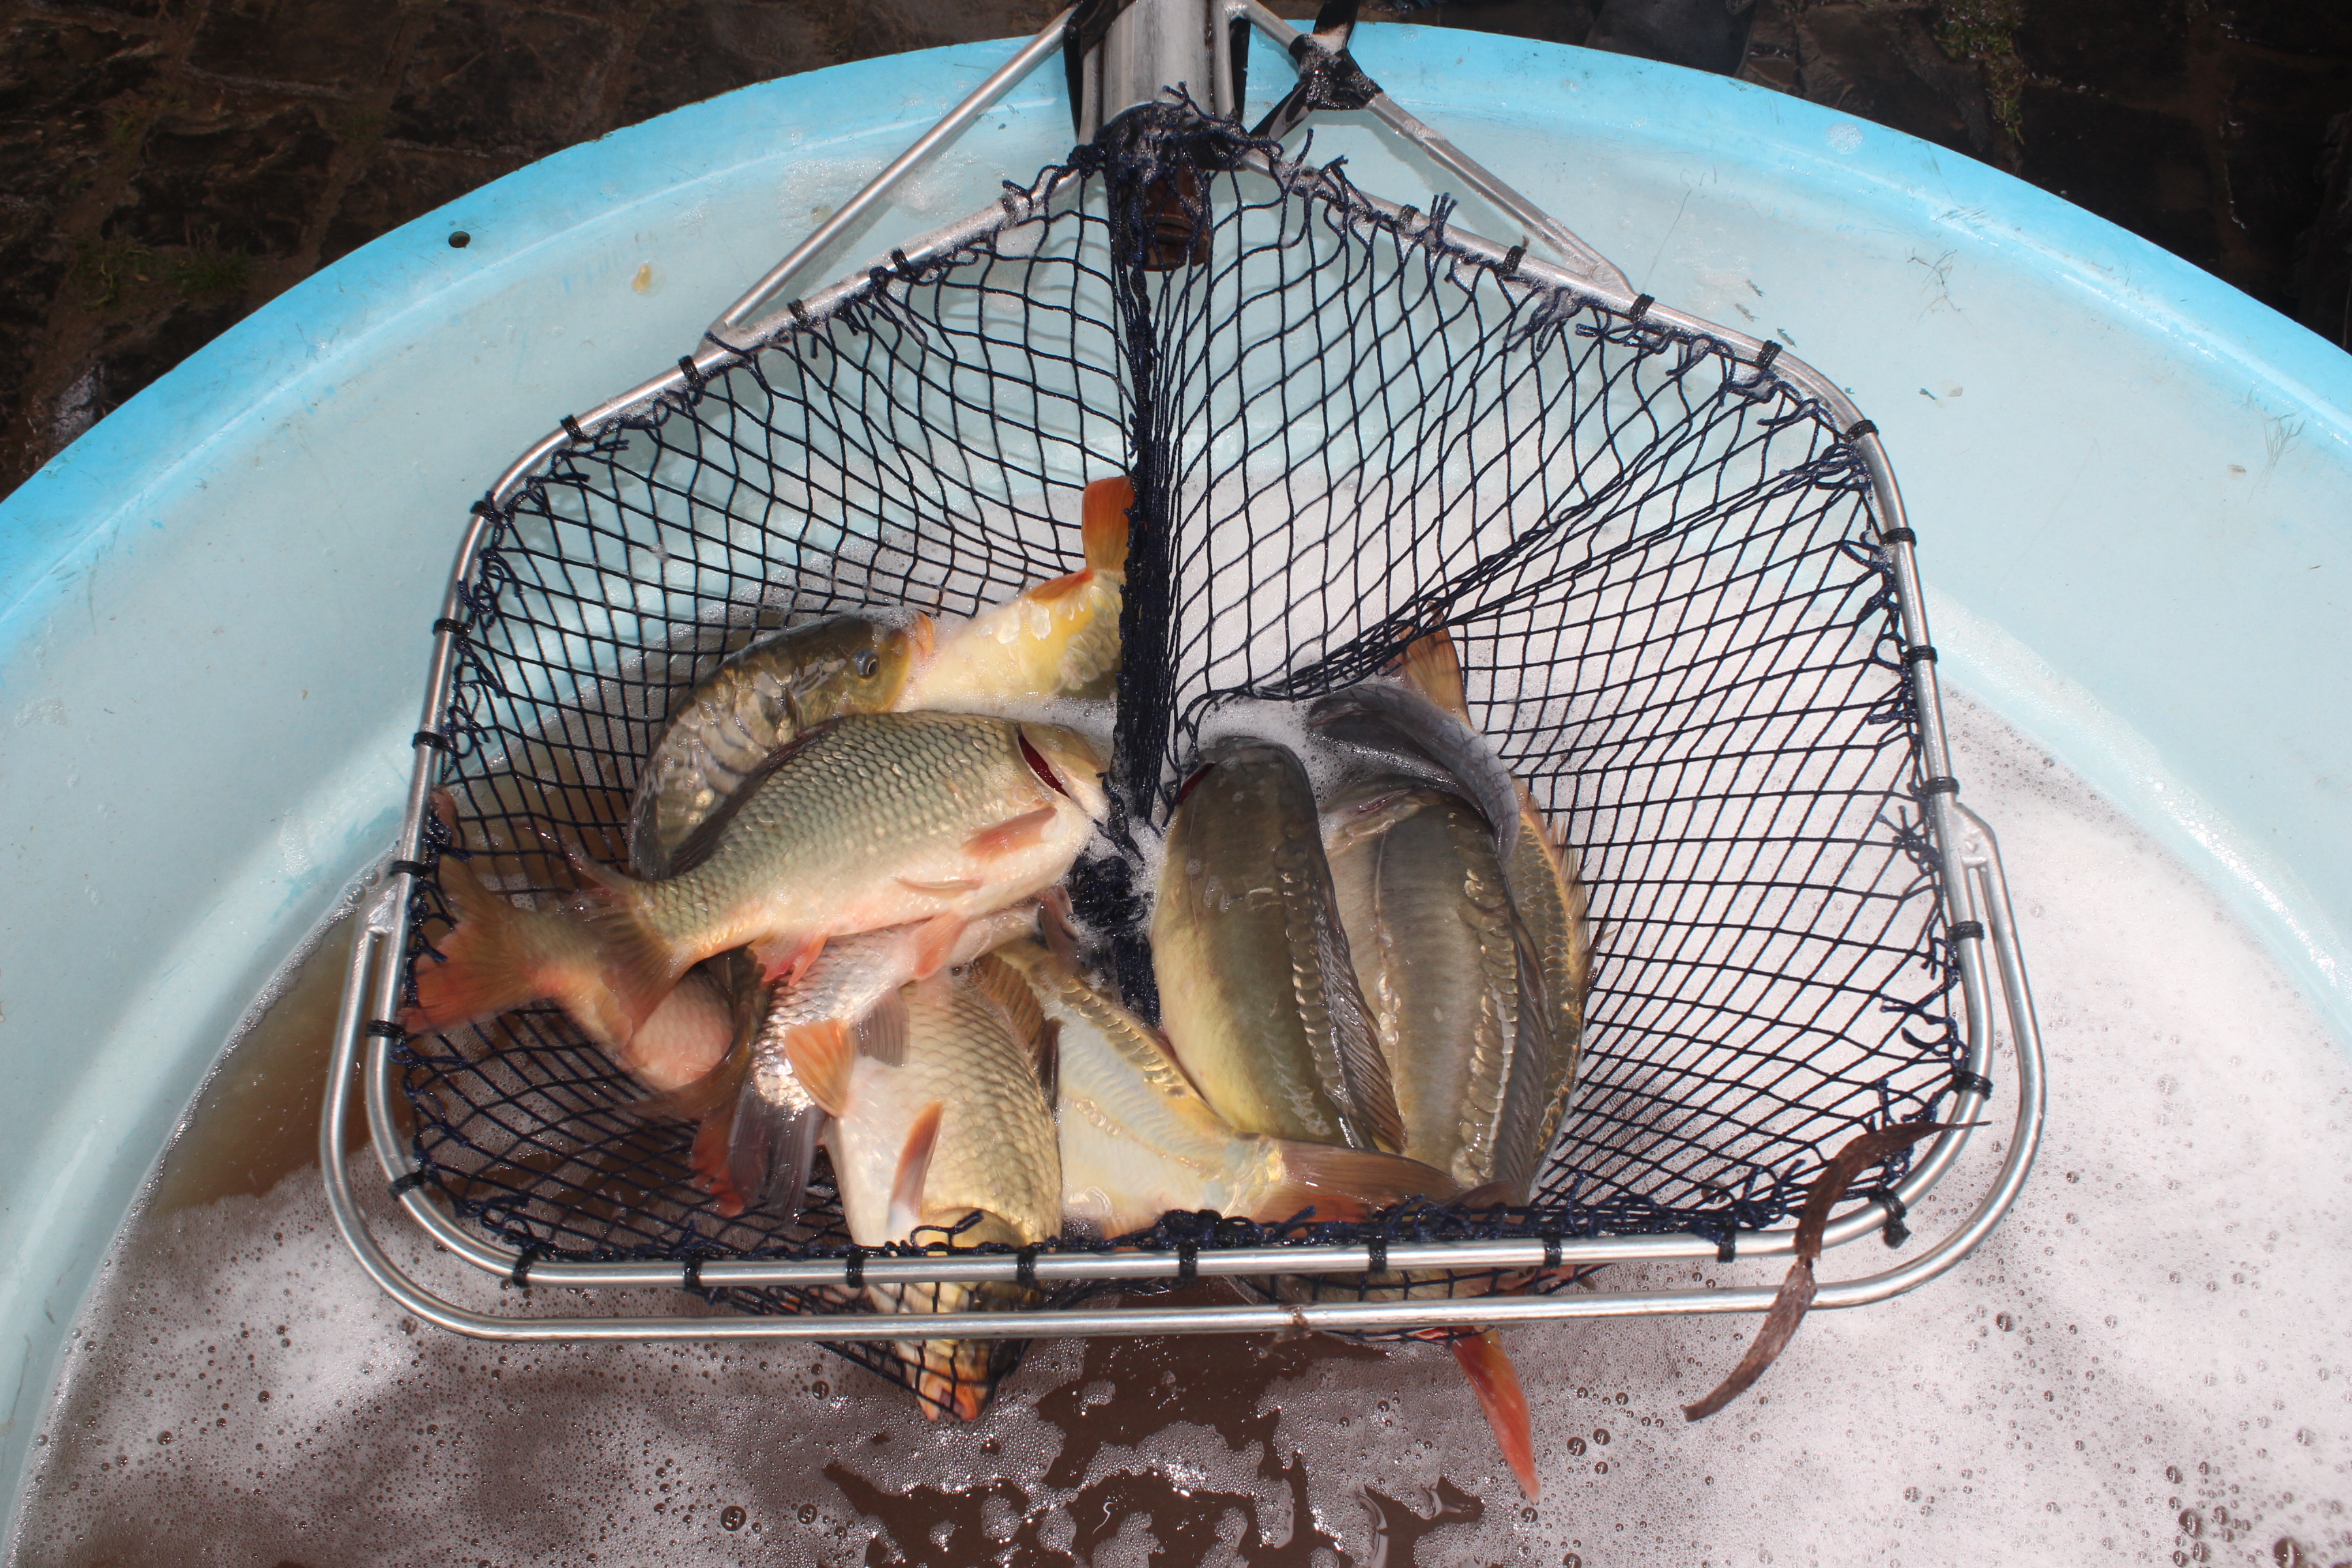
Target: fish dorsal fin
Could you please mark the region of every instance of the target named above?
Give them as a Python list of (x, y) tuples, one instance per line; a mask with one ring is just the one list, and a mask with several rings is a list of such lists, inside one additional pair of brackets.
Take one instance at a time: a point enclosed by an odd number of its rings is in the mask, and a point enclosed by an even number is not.
[(842, 721), (838, 717), (807, 727), (787, 743), (769, 754), (744, 776), (739, 785), (681, 842), (671, 858), (668, 878), (676, 878), (693, 870), (709, 858), (733, 817), (772, 774), (805, 749), (826, 735)]
[(1412, 641), (1402, 653), (1398, 673), (1404, 681), (1437, 705), (1467, 722), (1469, 719), (1463, 673), (1458, 653), (1447, 629), (1442, 626)]
[(1134, 487), (1126, 475), (1093, 481), (1085, 488), (1082, 505), (1082, 542), (1087, 565), (1095, 570), (1124, 574), (1129, 549), (1130, 531), (1129, 511), (1136, 500)]
[(907, 1059), (909, 1033), (908, 1013), (903, 990), (894, 990), (855, 1023), (851, 1032), (856, 1055), (889, 1067), (902, 1067)]
[(893, 1181), (888, 1207), (887, 1222), (891, 1239), (907, 1239), (921, 1220), (923, 1190), (935, 1148), (944, 1108), (940, 1101), (930, 1101), (916, 1115), (902, 1150)]

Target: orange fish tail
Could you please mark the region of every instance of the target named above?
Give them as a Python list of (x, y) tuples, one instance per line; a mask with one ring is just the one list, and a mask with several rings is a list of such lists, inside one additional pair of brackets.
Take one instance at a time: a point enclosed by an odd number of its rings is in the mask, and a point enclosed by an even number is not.
[(1400, 673), (1403, 679), (1437, 705), (1466, 722), (1469, 717), (1462, 669), (1456, 649), (1448, 631), (1443, 626), (1409, 644), (1401, 659)]
[(439, 942), (441, 962), (420, 962), (415, 975), (417, 1004), (404, 1013), (403, 1026), (415, 1032), (442, 1033), (490, 1018), (551, 994), (540, 972), (546, 967), (547, 930), (539, 923), (552, 918), (522, 910), (485, 886), (468, 865), (452, 857), (443, 857), (437, 878), (457, 923)]
[(1086, 487), (1083, 499), (1082, 536), (1085, 557), (1090, 569), (1124, 574), (1130, 536), (1129, 510), (1136, 502), (1133, 483), (1124, 476), (1094, 481)]
[(1505, 1460), (1516, 1477), (1526, 1498), (1532, 1503), (1539, 1498), (1540, 1483), (1536, 1466), (1529, 1412), (1517, 1375), (1495, 1330), (1489, 1329), (1455, 1338), (1450, 1342), (1457, 1361), (1478, 1397)]
[(1252, 1205), (1250, 1217), (1265, 1224), (1286, 1219), (1311, 1207), (1317, 1220), (1354, 1222), (1418, 1196), (1442, 1202), (1454, 1197), (1459, 1185), (1446, 1174), (1421, 1163), (1386, 1152), (1286, 1140), (1280, 1141), (1281, 1179)]

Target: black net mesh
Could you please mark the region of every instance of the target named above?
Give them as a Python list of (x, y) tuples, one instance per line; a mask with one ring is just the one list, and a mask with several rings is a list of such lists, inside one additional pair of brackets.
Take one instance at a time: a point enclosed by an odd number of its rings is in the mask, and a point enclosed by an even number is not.
[[(1599, 952), (1581, 1082), (1528, 1208), (1474, 1216), (1417, 1208), (1369, 1229), (1394, 1237), (1696, 1230), (1714, 1237), (1780, 1220), (1838, 1144), (1861, 1127), (1930, 1117), (1961, 1058), (1933, 858), (1918, 812), (1919, 728), (1866, 472), (1822, 407), (1710, 338), (1618, 313), (1467, 251), (1448, 237), (1446, 204), (1401, 217), (1278, 150), (1173, 111), (1131, 117), (1076, 154), (1048, 206), (938, 258), (875, 272), (833, 309), (787, 323), (726, 369), (562, 448), (488, 523), (443, 727), (461, 848), (493, 888), (556, 896), (574, 885), (548, 834), (619, 863), (628, 794), (675, 701), (758, 631), (845, 607), (906, 605), (962, 614), (1078, 564), (1079, 490), (1124, 471), (1138, 487), (1112, 784), (1128, 819), (1159, 823), (1202, 720), (1225, 698), (1313, 696), (1376, 672), (1422, 629), (1448, 626), (1462, 652), (1475, 716), (1581, 858)], [(719, 1215), (689, 1179), (691, 1125), (633, 1111), (643, 1092), (549, 1006), (455, 1037), (410, 1039), (399, 1058), (424, 1171), (462, 1215), (536, 1258), (794, 1258), (850, 1249), (829, 1185), (798, 1222)], [(1114, 847), (1074, 877), (1081, 910), (1117, 931), (1119, 979), (1150, 1006), (1135, 878)], [(1211, 1247), (1267, 1238), (1247, 1223), (1172, 1215), (1149, 1241)], [(1276, 1292), (1472, 1291), (1497, 1283), (1487, 1276), (1265, 1286)], [(769, 1312), (858, 1307), (856, 1291), (721, 1292), (737, 1308)], [(415, 895), (412, 961), (431, 964), (449, 912), (431, 878)], [(879, 1344), (843, 1352), (904, 1381), (904, 1355)], [(1286, 1235), (1362, 1237), (1367, 1227), (1313, 1226)]]

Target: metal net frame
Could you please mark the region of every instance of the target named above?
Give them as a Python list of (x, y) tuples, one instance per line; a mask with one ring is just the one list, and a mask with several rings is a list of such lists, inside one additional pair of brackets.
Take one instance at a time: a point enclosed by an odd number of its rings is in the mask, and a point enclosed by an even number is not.
[[(1420, 1205), (1360, 1226), (1178, 1215), (1103, 1248), (1687, 1233), (1724, 1239), (1784, 1220), (1838, 1144), (1863, 1128), (1936, 1120), (1968, 1080), (1939, 856), (1928, 828), (1916, 661), (1905, 645), (1898, 576), (1854, 427), (1759, 353), (1637, 300), (1627, 308), (1454, 233), (1448, 203), (1400, 210), (1235, 127), (1172, 104), (1130, 113), (955, 239), (782, 310), (754, 337), (556, 445), (520, 487), (485, 503), (432, 745), (457, 831), (426, 818), (409, 903), (403, 990), (452, 921), (435, 868), (460, 854), (490, 888), (545, 903), (575, 888), (556, 843), (617, 863), (630, 791), (675, 702), (760, 631), (846, 608), (906, 605), (961, 615), (1079, 564), (1079, 494), (1088, 480), (1127, 472), (1136, 485), (1108, 830), (1072, 877), (1078, 903), (1130, 1004), (1153, 1012), (1138, 847), (1164, 823), (1192, 748), (1234, 699), (1309, 699), (1381, 671), (1414, 636), (1444, 626), (1462, 651), (1474, 716), (1575, 850), (1591, 897), (1596, 958), (1580, 1084), (1528, 1206), (1469, 1214)], [(391, 1047), (420, 1185), (521, 1259), (687, 1261), (848, 1257), (850, 1285), (715, 1290), (716, 1300), (754, 1313), (865, 1310), (857, 1261), (824, 1167), (802, 1216), (722, 1215), (691, 1181), (692, 1123), (642, 1114), (644, 1091), (550, 1005)], [(1268, 1296), (1465, 1294), (1527, 1281), (1489, 1269), (1262, 1280)], [(904, 1383), (904, 1359), (877, 1341), (832, 1348)], [(1886, 1192), (1908, 1155), (1864, 1174), (1849, 1195)], [(1100, 1287), (1076, 1282), (1034, 1292), (1045, 1306), (1070, 1305)], [(1172, 221), (1186, 237), (1174, 266), (1160, 238)]]

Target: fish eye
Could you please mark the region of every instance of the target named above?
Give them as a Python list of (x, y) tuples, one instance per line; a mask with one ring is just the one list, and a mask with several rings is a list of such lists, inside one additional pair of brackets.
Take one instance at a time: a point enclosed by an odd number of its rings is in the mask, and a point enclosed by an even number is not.
[(872, 678), (878, 668), (879, 659), (872, 649), (860, 649), (854, 655), (852, 662), (856, 672), (860, 678)]

